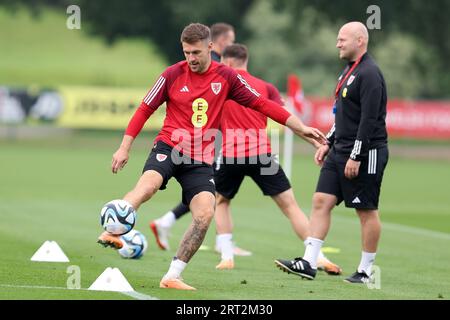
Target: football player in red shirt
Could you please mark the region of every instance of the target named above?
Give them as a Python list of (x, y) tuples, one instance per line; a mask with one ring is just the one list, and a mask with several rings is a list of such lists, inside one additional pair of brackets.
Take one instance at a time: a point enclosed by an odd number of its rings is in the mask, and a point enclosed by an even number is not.
[[(299, 119), (288, 112), (281, 106), (263, 97), (247, 83), (245, 79), (231, 68), (211, 60), (210, 52), (212, 47), (209, 27), (195, 22), (185, 27), (181, 35), (181, 43), (186, 60), (172, 65), (165, 70), (143, 100), (130, 121), (119, 149), (114, 153), (112, 161), (112, 172), (116, 173), (126, 165), (133, 141), (153, 112), (166, 101), (166, 117), (162, 128), (154, 142), (154, 146), (144, 166), (143, 173), (134, 189), (125, 195), (124, 199), (137, 211), (142, 203), (148, 200), (160, 189), (165, 189), (169, 179), (174, 176), (182, 187), (183, 202), (189, 205), (192, 213), (192, 221), (167, 272), (160, 282), (160, 287), (187, 290), (196, 290), (182, 281), (181, 273), (202, 243), (214, 214), (215, 198), (215, 189), (212, 164), (214, 155), (214, 138), (220, 123), (222, 110), (226, 100), (231, 99), (244, 106), (257, 110), (275, 121), (288, 127), (297, 135), (306, 139), (313, 139), (322, 144), (328, 143), (326, 137), (318, 129), (305, 126)], [(99, 242), (118, 248), (122, 245), (118, 237), (104, 232), (99, 238)]]
[[(176, 206), (162, 216), (150, 222), (149, 226), (155, 237), (158, 247), (162, 250), (170, 250), (169, 237), (170, 231), (175, 222), (190, 211), (189, 206), (180, 201)], [(213, 44), (211, 52), (211, 57), (213, 61), (221, 62), (221, 54), (226, 47), (233, 44), (235, 40), (235, 34), (233, 26), (226, 23), (219, 22), (210, 26), (211, 36), (211, 40)], [(215, 138), (215, 157), (217, 157), (222, 146), (222, 136), (220, 131)], [(234, 255), (245, 256), (250, 256), (252, 253), (239, 247), (234, 244)], [(217, 236), (216, 238), (216, 251), (220, 253), (220, 246), (217, 245)]]
[[(222, 153), (216, 162), (215, 171), (216, 197), (216, 208), (215, 217), (218, 242), (221, 248), (222, 260), (215, 268), (220, 269), (234, 269), (234, 258), (232, 238), (232, 232), (233, 228), (230, 203), (238, 191), (243, 180), (247, 176), (251, 177), (265, 195), (270, 196), (289, 220), (297, 236), (304, 241), (309, 235), (309, 220), (298, 205), (289, 181), (278, 161), (278, 156), (272, 154), (270, 142), (266, 132), (267, 122), (267, 117), (259, 112), (242, 106), (232, 100), (226, 100), (222, 114), (221, 129), (223, 134)], [(234, 69), (247, 80), (249, 84), (263, 96), (282, 105), (283, 103), (278, 90), (273, 85), (255, 77), (247, 72), (248, 56), (248, 50), (244, 45), (234, 44), (224, 50), (221, 62)], [(341, 268), (330, 261), (320, 251), (317, 263), (320, 268), (333, 275), (341, 274)], [(318, 149), (322, 145), (312, 139), (307, 139)]]

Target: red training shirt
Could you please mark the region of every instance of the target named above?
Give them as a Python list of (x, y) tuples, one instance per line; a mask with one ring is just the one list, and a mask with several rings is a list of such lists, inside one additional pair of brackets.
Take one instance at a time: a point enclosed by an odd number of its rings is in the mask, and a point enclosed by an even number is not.
[(211, 164), (214, 157), (214, 139), (220, 124), (222, 110), (226, 100), (231, 99), (244, 106), (250, 107), (263, 113), (279, 123), (284, 125), (290, 115), (283, 107), (265, 98), (249, 85), (244, 78), (231, 68), (219, 63), (212, 61), (207, 71), (201, 74), (190, 71), (187, 61), (182, 61), (167, 68), (162, 74), (143, 100), (130, 121), (124, 134), (136, 137), (151, 114), (163, 103), (167, 103), (166, 114), (163, 126), (154, 142), (162, 141), (180, 151), (185, 155), (195, 160)]
[[(232, 100), (226, 100), (222, 116), (221, 128), (223, 136), (222, 139), (222, 152), (224, 157), (239, 158), (257, 156), (257, 155), (271, 153), (271, 146), (266, 132), (267, 122), (267, 116), (261, 113), (243, 106)], [(245, 70), (237, 70), (237, 72), (247, 80), (250, 86), (260, 93), (261, 96), (271, 100), (280, 105), (285, 105), (277, 88), (271, 84), (253, 76)]]

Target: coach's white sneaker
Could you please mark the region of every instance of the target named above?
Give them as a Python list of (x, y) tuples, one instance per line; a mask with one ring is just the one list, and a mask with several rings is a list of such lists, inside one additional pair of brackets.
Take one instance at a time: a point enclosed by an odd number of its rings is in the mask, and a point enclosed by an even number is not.
[(150, 224), (150, 228), (156, 239), (156, 241), (161, 250), (170, 250), (169, 241), (170, 228), (165, 227), (161, 226), (161, 225), (158, 219), (153, 221)]

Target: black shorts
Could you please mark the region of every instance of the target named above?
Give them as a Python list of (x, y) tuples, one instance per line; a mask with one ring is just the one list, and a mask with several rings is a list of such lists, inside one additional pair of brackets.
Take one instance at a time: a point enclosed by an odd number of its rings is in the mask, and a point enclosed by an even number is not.
[(250, 176), (262, 191), (264, 195), (273, 196), (285, 191), (291, 188), (289, 181), (279, 163), (277, 155), (262, 155), (264, 156), (245, 158), (219, 158), (215, 164), (214, 171), (216, 186), (216, 191), (227, 199), (231, 199), (236, 195), (245, 176)]
[(350, 155), (341, 154), (337, 153), (334, 148), (331, 148), (322, 168), (320, 172), (319, 180), (317, 185), (316, 192), (331, 194), (337, 197), (338, 205), (344, 200), (345, 206), (350, 208), (374, 210), (378, 208), (381, 185), (384, 172), (389, 156), (387, 147), (381, 147), (381, 148), (369, 150), (369, 154), (368, 158), (361, 161), (358, 177), (351, 179), (347, 179), (344, 174), (345, 167)]
[[(193, 197), (197, 194), (203, 191), (211, 192), (215, 196), (214, 174), (212, 166), (205, 163), (196, 163), (191, 159), (183, 155), (164, 142), (158, 141), (154, 146), (145, 164), (143, 171), (154, 170), (161, 174), (163, 178), (163, 182), (159, 190), (164, 190), (170, 178), (174, 176), (181, 186), (182, 188), (182, 202), (187, 205), (189, 205)], [(184, 161), (174, 161), (174, 159), (180, 160), (183, 159)], [(172, 149), (174, 152), (174, 158), (172, 156)]]

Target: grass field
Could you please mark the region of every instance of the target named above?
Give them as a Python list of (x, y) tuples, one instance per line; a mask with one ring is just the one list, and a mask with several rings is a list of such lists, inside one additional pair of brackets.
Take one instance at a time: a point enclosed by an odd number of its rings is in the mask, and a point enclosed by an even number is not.
[(140, 39), (122, 39), (111, 45), (107, 45), (101, 38), (88, 35), (89, 26), (82, 23), (81, 30), (69, 30), (66, 26), (67, 15), (64, 9), (57, 10), (42, 7), (39, 16), (33, 18), (27, 10), (20, 8), (13, 14), (0, 5), (0, 38), (5, 45), (0, 60), (0, 84), (16, 86), (58, 87), (64, 85), (85, 85), (135, 87), (146, 88), (166, 67), (167, 63), (158, 50), (147, 41)]
[[(196, 293), (159, 289), (159, 280), (166, 271), (174, 252), (163, 252), (158, 249), (147, 226), (149, 221), (164, 213), (180, 200), (180, 189), (175, 181), (171, 181), (167, 190), (159, 193), (139, 210), (137, 229), (145, 233), (149, 241), (149, 249), (141, 260), (133, 261), (121, 259), (112, 249), (105, 249), (95, 243), (100, 230), (99, 211), (105, 202), (120, 197), (133, 186), (138, 177), (151, 143), (149, 134), (141, 134), (126, 169), (115, 176), (109, 172), (110, 157), (121, 139), (121, 133), (99, 133), (91, 132), (50, 140), (18, 141), (0, 141), (0, 240), (1, 246), (0, 273), (0, 299), (135, 299), (119, 293), (64, 289), (68, 278), (67, 267), (72, 264), (81, 267), (81, 287), (87, 289), (106, 267), (118, 267), (138, 293), (162, 299), (387, 299), (450, 299), (450, 280), (447, 273), (450, 268), (450, 200), (448, 196), (450, 173), (448, 162), (403, 160), (391, 157), (386, 173), (382, 192), (381, 209), (384, 226), (376, 263), (381, 269), (381, 289), (370, 290), (365, 286), (355, 286), (344, 283), (342, 278), (354, 272), (360, 257), (360, 239), (359, 222), (351, 210), (340, 207), (334, 211), (332, 227), (325, 246), (339, 248), (340, 252), (327, 255), (344, 268), (344, 275), (336, 277), (321, 274), (313, 281), (301, 281), (298, 277), (284, 273), (275, 268), (273, 259), (298, 256), (303, 253), (303, 244), (296, 238), (287, 221), (268, 198), (264, 198), (252, 182), (247, 180), (233, 203), (235, 226), (235, 238), (240, 246), (254, 252), (253, 257), (236, 257), (236, 269), (229, 271), (217, 271), (214, 267), (220, 257), (212, 251), (199, 251), (188, 266), (183, 275), (187, 282), (197, 288)], [(310, 157), (296, 156), (295, 161), (293, 185), (300, 204), (308, 213), (318, 171)], [(70, 263), (49, 263), (31, 262), (30, 258), (45, 240), (56, 240), (70, 259)], [(190, 219), (186, 217), (175, 226), (171, 240), (174, 251)], [(214, 225), (211, 225), (205, 244), (211, 248), (214, 244)]]

